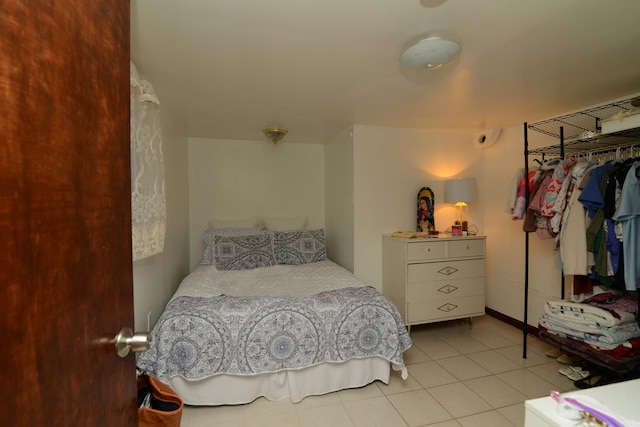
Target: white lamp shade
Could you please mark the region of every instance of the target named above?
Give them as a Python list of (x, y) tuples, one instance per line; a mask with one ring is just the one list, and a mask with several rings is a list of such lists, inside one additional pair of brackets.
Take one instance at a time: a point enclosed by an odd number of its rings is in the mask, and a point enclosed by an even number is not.
[(462, 202), (466, 203), (475, 201), (477, 197), (476, 188), (476, 182), (475, 178), (461, 178), (459, 179), (445, 180), (445, 203), (455, 203)]

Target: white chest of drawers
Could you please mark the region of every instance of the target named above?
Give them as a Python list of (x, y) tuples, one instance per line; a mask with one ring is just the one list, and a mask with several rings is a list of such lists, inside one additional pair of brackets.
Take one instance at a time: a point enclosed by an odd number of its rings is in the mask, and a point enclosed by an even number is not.
[(485, 257), (486, 237), (479, 236), (419, 238), (415, 239), (394, 237), (383, 235), (382, 266), (382, 293), (397, 306), (406, 324), (410, 325), (465, 318), (481, 315), (485, 313)]

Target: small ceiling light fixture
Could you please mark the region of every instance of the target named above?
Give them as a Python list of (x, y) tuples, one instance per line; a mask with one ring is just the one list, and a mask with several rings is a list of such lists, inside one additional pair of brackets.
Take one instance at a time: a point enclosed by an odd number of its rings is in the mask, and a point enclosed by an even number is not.
[(420, 4), (424, 7), (426, 8), (430, 8), (437, 7), (445, 3), (448, 0), (420, 0)]
[(263, 132), (267, 139), (275, 145), (279, 143), (287, 134), (289, 130), (285, 129), (276, 127), (264, 128)]
[(436, 37), (430, 37), (420, 41), (406, 49), (400, 56), (400, 62), (409, 67), (419, 69), (433, 69), (438, 68), (450, 62), (461, 53), (461, 48), (459, 44), (450, 40), (446, 40)]

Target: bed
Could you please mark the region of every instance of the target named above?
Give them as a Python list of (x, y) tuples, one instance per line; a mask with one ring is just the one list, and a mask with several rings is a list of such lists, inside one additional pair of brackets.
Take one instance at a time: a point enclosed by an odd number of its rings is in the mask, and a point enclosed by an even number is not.
[(411, 346), (411, 340), (396, 307), (378, 291), (326, 257), (323, 230), (271, 232), (261, 230), (224, 232), (209, 230), (205, 233), (205, 253), (202, 263), (182, 281), (153, 330), (151, 348), (138, 357), (137, 367), (168, 384), (190, 405), (220, 405), (248, 403), (261, 396), (271, 400), (289, 399), (297, 403), (306, 396), (323, 394), (347, 388), (360, 387), (377, 380), (388, 383), (391, 369), (399, 370), (403, 378), (408, 377), (402, 354)]

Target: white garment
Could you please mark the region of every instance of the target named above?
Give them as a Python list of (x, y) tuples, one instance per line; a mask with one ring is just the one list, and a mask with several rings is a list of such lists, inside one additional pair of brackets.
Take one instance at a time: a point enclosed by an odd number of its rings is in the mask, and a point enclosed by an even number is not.
[(504, 211), (510, 214), (513, 214), (516, 204), (518, 190), (520, 182), (524, 179), (524, 168), (517, 169), (510, 182), (507, 191), (507, 198), (505, 206)]
[(583, 177), (591, 166), (586, 163), (579, 163), (572, 169), (572, 177), (575, 181), (574, 187), (566, 206), (559, 237), (560, 249), (560, 254), (564, 273), (568, 275), (588, 275), (588, 260), (586, 236), (586, 215), (585, 210), (582, 204), (578, 199), (582, 191), (579, 187)]

